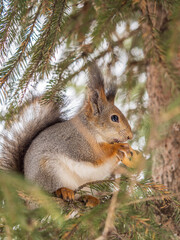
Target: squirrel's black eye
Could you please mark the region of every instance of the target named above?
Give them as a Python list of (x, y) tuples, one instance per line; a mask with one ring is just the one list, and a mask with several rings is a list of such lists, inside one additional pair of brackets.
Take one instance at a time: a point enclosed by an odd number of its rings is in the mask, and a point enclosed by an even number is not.
[(116, 115), (112, 115), (111, 118), (112, 121), (115, 122), (119, 122), (119, 117)]

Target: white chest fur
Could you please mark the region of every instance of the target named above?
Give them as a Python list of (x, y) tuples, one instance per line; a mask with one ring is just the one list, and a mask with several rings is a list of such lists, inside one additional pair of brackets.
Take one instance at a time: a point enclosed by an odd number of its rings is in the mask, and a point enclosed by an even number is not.
[(60, 177), (61, 184), (65, 187), (72, 189), (76, 189), (77, 188), (81, 185), (85, 183), (93, 181), (102, 180), (110, 176), (116, 166), (116, 159), (109, 159), (104, 163), (98, 166), (96, 166), (88, 162), (77, 162), (72, 160), (65, 156), (60, 155), (62, 156), (58, 156), (57, 161), (58, 167), (57, 165), (56, 172), (56, 176)]

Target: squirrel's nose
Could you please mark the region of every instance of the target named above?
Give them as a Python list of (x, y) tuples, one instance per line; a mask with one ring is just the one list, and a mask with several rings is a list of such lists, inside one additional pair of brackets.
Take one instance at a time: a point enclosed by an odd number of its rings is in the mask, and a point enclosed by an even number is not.
[(129, 133), (127, 139), (129, 140), (133, 138), (133, 133), (131, 133), (133, 132)]

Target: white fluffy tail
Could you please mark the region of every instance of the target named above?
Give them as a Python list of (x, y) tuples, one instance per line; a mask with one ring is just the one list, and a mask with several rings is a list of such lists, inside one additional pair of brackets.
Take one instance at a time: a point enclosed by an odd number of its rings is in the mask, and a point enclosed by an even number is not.
[(2, 139), (1, 145), (0, 164), (0, 169), (10, 170), (14, 170), (18, 171), (23, 172), (24, 161), (24, 157), (28, 148), (35, 137), (42, 131), (46, 128), (58, 122), (62, 122), (64, 120), (60, 118), (60, 106), (56, 103), (52, 102), (45, 104), (41, 103), (41, 98), (36, 97), (32, 100), (26, 103), (21, 109), (18, 115), (16, 115), (14, 119), (8, 125), (1, 135)]

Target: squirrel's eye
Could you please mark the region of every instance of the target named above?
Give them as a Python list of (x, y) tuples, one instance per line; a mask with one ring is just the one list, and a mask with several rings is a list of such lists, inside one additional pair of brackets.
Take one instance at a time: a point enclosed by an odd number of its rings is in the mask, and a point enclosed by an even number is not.
[(111, 118), (112, 121), (115, 122), (119, 122), (119, 119), (117, 115), (112, 115)]

